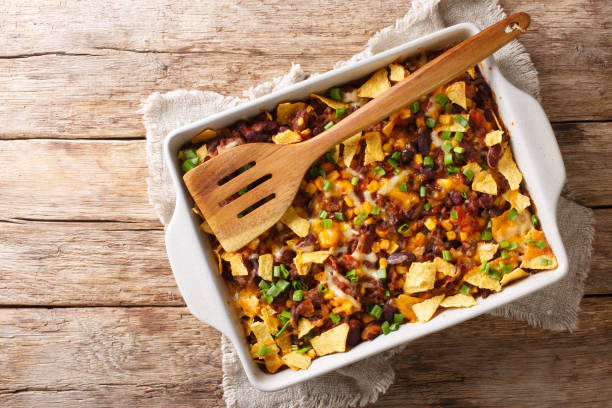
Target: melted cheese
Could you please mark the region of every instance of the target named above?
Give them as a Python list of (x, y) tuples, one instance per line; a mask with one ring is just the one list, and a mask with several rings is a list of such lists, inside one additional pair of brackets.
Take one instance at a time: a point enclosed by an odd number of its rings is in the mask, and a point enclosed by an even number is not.
[(334, 279), (338, 281), (344, 281), (348, 284), (349, 282), (346, 277), (340, 274), (327, 264), (325, 266), (326, 282), (326, 286), (334, 293), (335, 297), (343, 299), (349, 300), (357, 310), (361, 309), (360, 303), (352, 296), (347, 294), (343, 291), (335, 284)]

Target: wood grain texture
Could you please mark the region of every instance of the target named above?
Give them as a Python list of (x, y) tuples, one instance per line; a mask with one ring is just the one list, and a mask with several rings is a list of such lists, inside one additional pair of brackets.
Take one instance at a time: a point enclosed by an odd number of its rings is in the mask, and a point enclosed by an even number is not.
[[(23, 306), (155, 306), (183, 306), (184, 302), (177, 288), (166, 257), (162, 227), (158, 224), (131, 223), (47, 222), (18, 222), (0, 223), (0, 253), (4, 254), (0, 267), (0, 305)], [(591, 271), (585, 288), (586, 294), (612, 294), (612, 258), (609, 253), (612, 246), (612, 209), (595, 210), (596, 224), (596, 234)]]
[[(300, 63), (307, 72), (322, 72), (331, 68), (335, 62), (359, 52), (373, 32), (391, 24), (408, 10), (409, 2), (389, 1), (353, 1), (349, 10), (340, 2), (267, 2), (263, 7), (257, 2), (232, 2), (220, 6), (213, 2), (184, 2), (140, 1), (119, 3), (43, 0), (34, 5), (4, 1), (0, 41), (0, 80), (0, 117), (5, 118), (0, 130), (0, 138), (32, 138), (133, 137), (145, 135), (137, 109), (141, 101), (152, 92), (183, 88), (215, 90), (223, 94), (239, 96), (244, 89), (287, 72), (291, 62)], [(554, 7), (545, 7), (526, 0), (504, 2), (508, 12), (528, 11), (533, 19), (532, 29), (522, 40), (539, 70), (544, 108), (552, 121), (587, 120), (608, 120), (612, 118), (612, 106), (594, 102), (603, 98), (610, 79), (609, 66), (612, 42), (606, 30), (610, 23), (610, 13), (605, 13), (606, 0), (583, 2), (568, 0), (556, 2)], [(338, 15), (351, 14), (337, 25)]]
[[(183, 308), (91, 308), (25, 309), (4, 310), (0, 315), (0, 366), (5, 367), (0, 385), (0, 404), (4, 407), (45, 407), (49, 406), (78, 407), (223, 406), (219, 385), (221, 374), (218, 333), (199, 322)], [(520, 322), (484, 316), (413, 342), (395, 361), (397, 381), (375, 407), (415, 406), (484, 406), (497, 407), (520, 406), (555, 407), (572, 400), (588, 407), (602, 406), (612, 398), (612, 390), (601, 379), (612, 375), (612, 362), (605, 356), (609, 349), (608, 339), (612, 334), (612, 299), (584, 299), (580, 316), (582, 329), (572, 334), (547, 332), (529, 327)]]

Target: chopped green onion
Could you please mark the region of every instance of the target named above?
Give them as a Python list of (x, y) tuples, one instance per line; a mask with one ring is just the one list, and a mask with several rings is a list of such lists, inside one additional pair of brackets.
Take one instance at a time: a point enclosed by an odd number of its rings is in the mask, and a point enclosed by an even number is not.
[(399, 175), (401, 171), (399, 170), (401, 169), (397, 168), (393, 171), (394, 175)]
[(543, 241), (532, 240), (528, 240), (524, 242), (528, 245), (537, 246), (540, 250), (544, 250), (546, 247), (547, 246), (545, 242)]
[(385, 289), (384, 294), (386, 297), (390, 297), (391, 295), (391, 293), (389, 289)]
[(261, 297), (265, 302), (269, 304), (273, 302), (274, 298), (272, 296), (265, 294), (264, 293)]
[(391, 331), (389, 327), (391, 325), (386, 321), (384, 321), (381, 326), (382, 332), (385, 336), (386, 335)]
[(518, 243), (514, 241), (512, 241), (507, 249), (511, 251), (517, 248), (518, 248)]
[(401, 158), (401, 152), (399, 151), (395, 151), (391, 156), (391, 158), (397, 161), (398, 160)]
[[(280, 289), (281, 293), (282, 292), (291, 284), (287, 281), (282, 279), (276, 282), (276, 287)], [(285, 266), (281, 264), (281, 270), (285, 270), (288, 275), (288, 270), (287, 272)]]
[(271, 349), (269, 346), (264, 346), (262, 345), (258, 348), (257, 353), (258, 355), (262, 356), (266, 356), (270, 353)]
[(344, 221), (344, 216), (342, 212), (334, 212), (334, 216), (337, 220), (342, 221)]
[(451, 135), (451, 132), (449, 131), (443, 131), (441, 135), (441, 139), (444, 140), (449, 140)]
[(374, 169), (375, 172), (380, 176), (382, 176), (386, 174), (385, 170), (381, 167), (380, 166), (376, 166)]
[(486, 225), (486, 226), (487, 229), (491, 229), (492, 227), (492, 222), (493, 221), (489, 220)]
[(331, 88), (328, 93), (329, 97), (335, 100), (342, 100), (342, 96), (340, 88), (336, 87), (332, 88)]
[(494, 279), (499, 280), (500, 278), (499, 272), (496, 269), (492, 268), (491, 268), (489, 272), (489, 276)]
[(464, 200), (467, 200), (468, 196), (467, 198), (467, 194), (464, 190), (463, 192), (462, 190), (461, 195)]
[(484, 261), (486, 262), (480, 266), (482, 267), (480, 269), (482, 273), (488, 274), (491, 268), (491, 266), (488, 262)]
[(464, 128), (467, 127), (468, 123), (468, 120), (466, 119), (461, 115), (456, 115), (454, 119), (454, 121)]
[(401, 313), (395, 313), (393, 317), (394, 321), (394, 323), (399, 324), (401, 324), (402, 323), (404, 319), (404, 315)]
[(464, 284), (463, 284), (459, 290), (459, 292), (460, 292), (465, 295), (469, 295), (470, 293), (470, 287)]
[(333, 151), (329, 151), (325, 153), (325, 157), (327, 161), (333, 164), (336, 164), (336, 162), (334, 158), (333, 157)]
[(456, 174), (460, 172), (460, 168), (455, 166), (447, 166), (447, 172), (451, 175)]
[(447, 97), (443, 94), (437, 94), (434, 99), (437, 103), (443, 106), (447, 104), (449, 102)]
[(407, 184), (406, 182), (401, 182), (399, 185), (399, 191), (402, 192), (406, 192), (408, 191)]
[(280, 330), (275, 334), (275, 338), (279, 338), (289, 325), (291, 321), (289, 320), (287, 321), (286, 321)]
[(321, 221), (321, 224), (322, 228), (327, 229), (328, 229), (332, 228), (333, 224), (333, 221), (330, 219), (325, 219)]
[(504, 248), (504, 249), (509, 247), (510, 243), (507, 241), (503, 241), (499, 243), (500, 248)]
[(378, 279), (386, 279), (387, 277), (387, 272), (385, 268), (382, 268), (378, 270), (377, 269), (376, 274)]
[(451, 211), (450, 214), (451, 219), (457, 220), (458, 219), (458, 215), (457, 211)]
[(396, 160), (392, 158), (388, 158), (387, 161), (392, 167), (396, 168), (400, 165), (399, 164)]
[(320, 284), (318, 288), (319, 292), (324, 293), (326, 293), (328, 290), (327, 286), (323, 285), (325, 284)]
[(534, 213), (531, 217), (531, 221), (533, 226), (536, 227), (537, 227), (537, 226), (539, 222), (538, 218)]
[(432, 207), (430, 203), (428, 202), (427, 201), (424, 205), (424, 209), (427, 211), (429, 211), (431, 208)]
[(481, 233), (481, 239), (487, 241), (491, 240), (492, 238), (492, 232), (489, 230), (483, 230)]
[(327, 192), (328, 191), (331, 189), (332, 185), (331, 181), (327, 180), (326, 179), (323, 186), (323, 190)]
[(539, 263), (542, 265), (548, 265), (552, 262), (549, 259), (542, 257), (539, 259)]
[(452, 257), (449, 250), (442, 250), (443, 259), (446, 261), (451, 261), (452, 259)]
[(297, 351), (299, 348), (299, 346), (294, 344), (291, 345), (291, 350), (293, 351)]
[(400, 226), (397, 231), (401, 234), (408, 232), (411, 228), (409, 224), (404, 224)]
[(374, 206), (371, 211), (371, 214), (376, 215), (378, 215), (380, 212), (381, 208), (377, 206)]
[(291, 282), (294, 289), (301, 290), (303, 291), (308, 290), (308, 286), (303, 282), (300, 280), (295, 280)]
[(291, 315), (289, 311), (287, 310), (283, 310), (277, 317), (283, 324), (287, 322), (287, 321), (291, 319)]
[(279, 267), (278, 265), (273, 267), (273, 276), (279, 278), (281, 277), (281, 273), (280, 266)]
[(352, 185), (355, 186), (358, 184), (359, 180), (359, 178), (357, 177), (352, 177), (351, 182)]
[(188, 149), (183, 152), (185, 159), (190, 159), (197, 158), (197, 154), (196, 154), (195, 150), (191, 149)]
[(364, 213), (361, 213), (359, 216), (355, 217), (353, 221), (354, 225), (359, 225), (367, 218), (368, 214)]
[(427, 191), (426, 192), (426, 188), (425, 186), (421, 186), (419, 190), (419, 196), (422, 198), (426, 197)]
[(452, 148), (452, 143), (448, 141), (443, 144), (442, 149), (444, 152), (449, 153)]
[(325, 171), (315, 165), (314, 165), (310, 168), (309, 173), (312, 178), (313, 176), (313, 178), (318, 176), (319, 174), (321, 177), (325, 177), (326, 175)]
[(509, 256), (508, 251), (504, 249), (504, 250), (501, 251), (501, 255), (500, 255), (502, 259), (507, 259)]
[(352, 282), (357, 282), (358, 280), (357, 272), (355, 269), (351, 269), (353, 270), (349, 270), (346, 274), (346, 277)]
[(296, 351), (300, 354), (305, 354), (308, 350), (312, 349), (312, 346), (308, 345)]
[(434, 161), (432, 157), (431, 156), (427, 156), (423, 158), (423, 166), (426, 167), (433, 167), (434, 165)]
[(513, 269), (511, 265), (506, 264), (502, 261), (500, 261), (500, 269), (502, 276), (507, 274), (511, 272), (512, 270)]
[(518, 216), (518, 211), (517, 213), (516, 209), (512, 209), (507, 215), (507, 218), (511, 221), (515, 221)]
[(344, 108), (337, 108), (335, 111), (335, 117), (338, 118), (342, 118), (340, 117), (344, 116), (346, 109)]
[(426, 121), (426, 126), (429, 128), (434, 128), (437, 122), (435, 118), (427, 118)]
[(325, 131), (326, 130), (330, 128), (334, 125), (334, 122), (331, 121), (327, 123), (324, 127)]
[(453, 150), (455, 153), (459, 155), (465, 152), (465, 148), (458, 146), (456, 147), (454, 147)]
[(410, 106), (410, 110), (411, 108), (412, 113), (416, 113), (419, 112), (420, 108), (420, 102), (418, 101), (414, 101)]
[(444, 157), (444, 161), (445, 165), (452, 165), (453, 163), (453, 157), (451, 153), (445, 153)]
[(390, 331), (395, 331), (399, 329), (399, 325), (401, 324), (395, 323), (394, 323), (389, 326)]
[(374, 305), (371, 309), (369, 313), (372, 316), (376, 319), (378, 319), (381, 317), (383, 310), (379, 305)]
[(340, 322), (341, 318), (340, 316), (332, 312), (330, 312), (329, 314), (329, 318), (333, 321), (332, 322), (336, 324)]
[(303, 298), (303, 290), (297, 290), (293, 292), (292, 300), (298, 302), (302, 300)]
[(262, 279), (257, 286), (263, 290), (265, 290), (269, 289), (270, 285), (268, 282)]
[(319, 218), (323, 219), (327, 218), (328, 214), (327, 211), (323, 210), (322, 209), (319, 213)]
[(455, 132), (454, 139), (455, 140), (458, 142), (461, 142), (463, 139), (463, 132)]
[(187, 172), (197, 166), (198, 162), (198, 158), (196, 157), (197, 158), (193, 158), (185, 160), (182, 164), (182, 170), (185, 172)]

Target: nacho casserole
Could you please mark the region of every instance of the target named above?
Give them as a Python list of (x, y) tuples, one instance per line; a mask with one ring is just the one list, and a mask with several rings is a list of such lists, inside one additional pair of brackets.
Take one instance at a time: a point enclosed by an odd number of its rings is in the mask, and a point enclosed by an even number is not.
[[(484, 298), (510, 284), (540, 270), (557, 268), (557, 262), (539, 225), (535, 210), (522, 181), (522, 175), (513, 159), (508, 132), (500, 121), (493, 95), (477, 66), (335, 147), (314, 163), (307, 173), (290, 208), (276, 225), (235, 253), (224, 252), (204, 219), (200, 227), (209, 235), (219, 261), (219, 270), (226, 282), (244, 326), (252, 357), (272, 374), (284, 366), (294, 369), (307, 369), (314, 358), (346, 350), (380, 335), (389, 335), (405, 323), (427, 322), (443, 309), (473, 307), (478, 297)], [(324, 95), (311, 94), (308, 100), (281, 103), (273, 111), (240, 121), (224, 129), (205, 129), (178, 152), (185, 172), (236, 145), (253, 142), (295, 143), (315, 137), (419, 68), (439, 53), (425, 53), (391, 64), (365, 79), (329, 89)]]

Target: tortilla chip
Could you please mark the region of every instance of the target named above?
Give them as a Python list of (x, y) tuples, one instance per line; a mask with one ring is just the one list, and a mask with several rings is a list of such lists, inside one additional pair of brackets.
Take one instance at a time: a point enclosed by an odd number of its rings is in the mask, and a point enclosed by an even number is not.
[(409, 294), (426, 291), (434, 288), (436, 273), (436, 267), (433, 262), (413, 262), (410, 267), (409, 272), (406, 274), (403, 289), (406, 294)]
[(462, 172), (466, 170), (467, 169), (471, 170), (474, 175), (475, 175), (479, 174), (482, 170), (481, 166), (478, 163), (474, 162), (468, 162), (466, 165), (462, 166)]
[(264, 254), (259, 256), (258, 261), (258, 275), (263, 279), (267, 281), (273, 281), (273, 258), (272, 254)]
[(498, 171), (507, 179), (511, 190), (517, 190), (519, 187), (522, 180), (522, 175), (512, 157), (511, 149), (508, 147), (503, 154), (499, 160), (497, 167)]
[(349, 104), (323, 96), (312, 93), (308, 96), (318, 99), (333, 109), (348, 108)]
[(344, 352), (346, 348), (346, 341), (349, 330), (349, 326), (347, 323), (343, 323), (311, 339), (311, 344), (318, 356), (322, 356), (337, 352)]
[(468, 283), (479, 288), (493, 290), (497, 292), (501, 290), (501, 285), (499, 281), (492, 278), (487, 274), (480, 271), (480, 266), (474, 268), (466, 274), (464, 281)]
[(298, 338), (300, 338), (304, 336), (310, 332), (315, 326), (310, 320), (305, 318), (301, 318), (298, 322), (298, 328), (297, 326), (298, 334)]
[(285, 213), (281, 218), (280, 221), (293, 231), (297, 235), (302, 238), (307, 236), (309, 232), (310, 228), (310, 222), (302, 217), (298, 216), (294, 208), (291, 205)]
[(416, 320), (416, 316), (412, 310), (412, 306), (417, 303), (421, 303), (422, 299), (415, 297), (410, 296), (406, 294), (400, 294), (394, 301), (394, 305), (407, 319), (412, 320)]
[(544, 270), (555, 269), (558, 265), (557, 261), (553, 254), (552, 250), (546, 241), (545, 234), (541, 231), (532, 228), (525, 236), (525, 241), (542, 241), (546, 243), (546, 247), (542, 249), (535, 245), (527, 244), (525, 253), (522, 260), (520, 267), (529, 269)]
[[(467, 114), (454, 115), (443, 114), (438, 117), (438, 124), (434, 129), (439, 133), (443, 131), (458, 132), (463, 132), (467, 131), (467, 128), (462, 126), (454, 121), (455, 116), (463, 116), (469, 122), (469, 118)], [(443, 125), (440, 123), (451, 123), (448, 125)]]
[(522, 278), (529, 275), (526, 272), (520, 268), (516, 268), (511, 272), (507, 274), (503, 275), (503, 276), (500, 282), (502, 286), (506, 285), (512, 281)]
[(501, 196), (511, 204), (512, 208), (514, 208), (519, 212), (530, 206), (530, 200), (528, 196), (523, 195), (517, 190), (509, 190)]
[(219, 274), (221, 274), (223, 270), (223, 261), (220, 249), (216, 249), (212, 251), (214, 252), (214, 253), (217, 258), (218, 262), (218, 270)]
[(492, 259), (496, 253), (500, 245), (492, 243), (479, 242), (477, 248), (477, 253), (479, 257), (482, 264)]
[(264, 322), (257, 321), (250, 325), (251, 330), (255, 336), (257, 340), (261, 345), (270, 346), (276, 344), (268, 328)]
[(199, 163), (203, 163), (209, 155), (207, 148), (207, 147), (205, 144), (196, 150), (196, 154), (199, 160)]
[(306, 275), (310, 271), (311, 263), (305, 262), (302, 259), (302, 255), (303, 255), (301, 251), (298, 251), (298, 254), (294, 257), (293, 261), (296, 266), (299, 275)]
[(448, 308), (453, 307), (471, 307), (477, 304), (473, 296), (460, 293), (446, 298), (441, 302), (440, 306)]
[(361, 138), (362, 133), (361, 131), (356, 134), (345, 140), (342, 144), (344, 145), (343, 160), (346, 167), (350, 167), (351, 162), (353, 158), (357, 151), (359, 143)]
[(402, 81), (405, 77), (409, 75), (409, 73), (402, 65), (398, 64), (393, 64), (393, 63), (389, 65), (389, 80), (396, 82)]
[(388, 78), (387, 68), (382, 68), (376, 72), (376, 73), (357, 90), (357, 97), (375, 98), (390, 88), (391, 88), (391, 84)]
[(320, 264), (324, 263), (326, 259), (330, 256), (330, 252), (328, 251), (318, 251), (314, 252), (308, 252), (302, 253), (302, 262), (307, 263), (316, 263)]
[(493, 237), (497, 242), (517, 240), (518, 241), (522, 241), (524, 236), (532, 227), (530, 212), (526, 209), (522, 210), (524, 211), (518, 212), (518, 216), (513, 221), (507, 218), (508, 214), (511, 210), (505, 212), (499, 216), (492, 219), (492, 230)]
[(298, 102), (296, 103), (282, 103), (277, 106), (276, 119), (279, 125), (284, 125), (288, 124), (291, 119), (297, 114), (297, 112), (306, 107), (306, 104), (302, 102)]
[(238, 253), (225, 253), (222, 255), (222, 259), (230, 263), (231, 272), (232, 276), (244, 276), (248, 275), (248, 271), (242, 260), (242, 255)]
[(280, 348), (282, 353), (285, 354), (289, 353), (292, 351), (291, 347), (292, 343), (291, 338), (291, 334), (287, 331), (285, 331), (276, 341), (277, 344)]
[(259, 300), (255, 293), (251, 292), (249, 289), (244, 289), (239, 292), (237, 302), (245, 316), (254, 317), (258, 315), (260, 311)]
[(475, 67), (472, 67), (467, 69), (467, 72), (473, 80), (475, 77)]
[(457, 272), (456, 266), (439, 257), (436, 257), (433, 262), (433, 264), (437, 272), (439, 272), (445, 275), (446, 276), (454, 276), (458, 273)]
[(310, 365), (312, 360), (309, 356), (304, 353), (299, 353), (296, 351), (292, 351), (282, 357), (283, 362), (289, 367), (295, 370), (302, 369), (307, 369)]
[(420, 303), (418, 303), (412, 306), (413, 311), (416, 315), (420, 323), (421, 322), (426, 322), (431, 319), (438, 308), (443, 299), (444, 299), (445, 295), (439, 295), (426, 300)]
[(265, 306), (261, 308), (261, 316), (267, 328), (270, 333), (276, 333), (280, 324), (280, 320), (275, 317), (276, 312), (269, 306)]
[(452, 84), (446, 88), (446, 94), (449, 100), (454, 103), (466, 109), (467, 109), (466, 90), (465, 82), (461, 81), (457, 81)]
[(504, 132), (501, 130), (495, 130), (491, 131), (485, 135), (485, 142), (486, 146), (490, 147), (496, 144), (498, 144), (502, 142), (502, 137)]
[(380, 133), (376, 131), (377, 132), (369, 132), (364, 135), (366, 141), (366, 145), (364, 161), (364, 166), (374, 162), (384, 160), (384, 153), (382, 147), (381, 137)]
[(472, 190), (493, 195), (497, 195), (497, 185), (494, 178), (488, 171), (482, 171), (474, 176), (472, 184)]
[(192, 138), (191, 141), (193, 143), (199, 143), (213, 138), (217, 136), (217, 132), (214, 130), (210, 129), (206, 129), (201, 132)]
[(277, 353), (272, 354), (272, 353), (267, 356), (264, 357), (265, 364), (267, 369), (270, 373), (275, 373), (284, 364), (280, 357), (279, 357)]
[(283, 132), (279, 133), (272, 137), (272, 140), (277, 144), (291, 144), (301, 142), (302, 138), (300, 134), (290, 129), (288, 129)]

